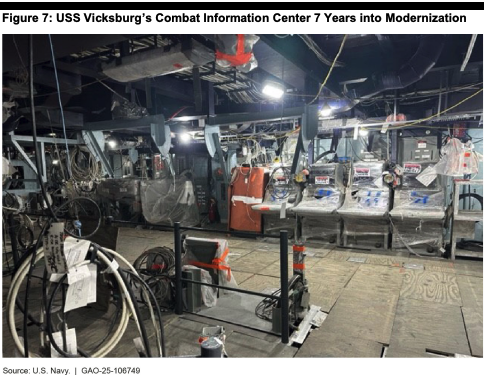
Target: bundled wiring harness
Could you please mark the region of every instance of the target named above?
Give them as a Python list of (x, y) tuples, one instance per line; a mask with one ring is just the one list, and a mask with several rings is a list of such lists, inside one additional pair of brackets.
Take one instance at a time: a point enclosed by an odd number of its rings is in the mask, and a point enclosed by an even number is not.
[(89, 151), (87, 152), (82, 149), (79, 146), (72, 149), (69, 154), (70, 164), (71, 169), (74, 179), (79, 182), (87, 181), (98, 181), (100, 178), (100, 167), (94, 156)]
[[(288, 282), (288, 287), (290, 295), (289, 300), (290, 298), (290, 322), (294, 324), (298, 321), (299, 315), (299, 311), (298, 311), (300, 300), (305, 289), (305, 286), (301, 275), (293, 275)], [(272, 321), (272, 313), (274, 308), (280, 308), (280, 300), (271, 298), (265, 298), (256, 306), (255, 313), (258, 318), (268, 321)], [(274, 296), (280, 296), (281, 292), (281, 288), (270, 294)], [(295, 330), (296, 326), (292, 325), (292, 326)]]
[[(289, 197), (291, 193), (293, 188), (291, 182), (291, 170), (287, 167), (279, 167), (274, 169), (269, 179), (266, 189), (266, 191), (270, 185), (272, 187), (270, 192), (271, 200), (274, 201), (283, 200)], [(282, 172), (282, 176), (278, 176), (277, 172)], [(280, 183), (283, 182), (283, 184)]]
[(155, 247), (144, 252), (136, 259), (133, 265), (136, 270), (152, 290), (160, 307), (164, 309), (171, 309), (174, 305), (172, 287), (172, 283), (175, 272), (175, 260), (174, 251), (167, 247)]

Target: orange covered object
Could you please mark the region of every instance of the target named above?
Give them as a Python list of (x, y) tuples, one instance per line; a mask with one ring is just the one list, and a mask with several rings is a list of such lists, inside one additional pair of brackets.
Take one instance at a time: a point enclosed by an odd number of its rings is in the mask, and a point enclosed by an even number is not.
[(262, 167), (237, 167), (232, 170), (232, 181), (229, 190), (229, 197), (230, 201), (229, 210), (229, 229), (234, 230), (258, 232), (262, 232), (262, 217), (260, 212), (252, 210), (252, 205), (259, 204), (263, 201), (265, 187), (268, 179), (268, 175)]

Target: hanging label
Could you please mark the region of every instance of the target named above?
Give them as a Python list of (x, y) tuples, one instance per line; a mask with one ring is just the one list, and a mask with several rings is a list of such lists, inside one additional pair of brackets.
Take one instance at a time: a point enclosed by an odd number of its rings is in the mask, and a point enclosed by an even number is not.
[(370, 168), (366, 168), (356, 167), (354, 169), (354, 177), (370, 177)]
[[(63, 247), (64, 256), (66, 260), (68, 268), (70, 268), (84, 261), (90, 245), (91, 243), (90, 241), (77, 239), (72, 237), (68, 237), (64, 240)], [(65, 273), (52, 273), (50, 280), (52, 282), (58, 282)]]
[(69, 286), (67, 292), (66, 301), (64, 311), (65, 312), (82, 307), (87, 305), (88, 301), (88, 297), (90, 284), (91, 274), (88, 265), (82, 265), (84, 266), (74, 267), (69, 269), (68, 278), (68, 282)]
[(286, 218), (286, 208), (287, 202), (285, 201), (281, 204), (280, 213), (280, 219), (282, 219)]
[(90, 280), (89, 285), (87, 302), (88, 304), (93, 303), (97, 301), (97, 277), (98, 273), (97, 269), (97, 265), (93, 263), (92, 263), (88, 265), (88, 266), (90, 273)]
[(418, 141), (417, 144), (418, 149), (426, 148), (427, 146), (427, 142), (425, 141)]
[(404, 166), (404, 174), (417, 174), (421, 173), (421, 166), (420, 164), (410, 163), (405, 163)]
[[(66, 352), (71, 355), (78, 355), (77, 348), (76, 332), (75, 328), (65, 330), (66, 342), (66, 349), (64, 349), (64, 346), (62, 332), (53, 333), (54, 342), (60, 349)], [(62, 357), (55, 349), (51, 344), (51, 357), (54, 358)]]
[(47, 234), (44, 237), (43, 242), (45, 262), (47, 271), (51, 273), (67, 273), (68, 269), (68, 265), (63, 250), (64, 242), (64, 223), (53, 223), (50, 227)]
[(330, 177), (328, 176), (316, 176), (315, 179), (315, 184), (317, 184), (328, 185), (330, 182)]
[(390, 125), (389, 123), (384, 123), (382, 126), (381, 133), (386, 133)]
[(64, 243), (64, 255), (67, 261), (68, 267), (74, 266), (84, 261), (90, 246), (91, 242), (87, 240), (78, 239), (71, 237), (67, 237)]

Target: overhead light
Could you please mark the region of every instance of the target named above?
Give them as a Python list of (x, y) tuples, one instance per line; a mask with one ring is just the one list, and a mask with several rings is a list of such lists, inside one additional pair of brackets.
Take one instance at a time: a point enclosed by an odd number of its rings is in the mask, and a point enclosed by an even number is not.
[(264, 83), (264, 86), (262, 92), (265, 95), (272, 98), (279, 99), (281, 98), (284, 93), (284, 88), (282, 84), (276, 82), (270, 81)]
[(182, 132), (179, 136), (182, 143), (189, 143), (191, 141), (192, 137), (189, 133), (185, 132)]
[(52, 165), (58, 165), (59, 164), (59, 160), (52, 160)]
[(359, 135), (364, 137), (368, 135), (368, 130), (366, 129), (360, 129), (359, 131)]
[(323, 117), (327, 117), (331, 115), (332, 111), (332, 109), (329, 105), (328, 103), (324, 103), (324, 104), (320, 111), (320, 115)]
[(117, 141), (113, 139), (109, 140), (108, 139), (108, 144), (111, 149), (115, 148), (117, 145)]

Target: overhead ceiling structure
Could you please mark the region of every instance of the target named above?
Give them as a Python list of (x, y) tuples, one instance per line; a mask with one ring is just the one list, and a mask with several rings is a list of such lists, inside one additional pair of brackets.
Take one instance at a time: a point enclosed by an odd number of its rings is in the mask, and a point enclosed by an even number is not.
[[(162, 115), (167, 122), (200, 128), (207, 122), (214, 122), (216, 115), (222, 120), (242, 123), (260, 119), (263, 114), (277, 115), (292, 114), (291, 109), (300, 109), (312, 101), (323, 83), (322, 90), (315, 104), (329, 103), (338, 117), (386, 118), (394, 108), (414, 119), (435, 113), (452, 105), (455, 100), (482, 87), (483, 36), (461, 35), (432, 36), (412, 35), (348, 35), (341, 54), (337, 57), (344, 35), (260, 35), (252, 50), (258, 63), (257, 67), (246, 73), (234, 67), (223, 67), (216, 63), (214, 35), (53, 35), (52, 39), (66, 124), (69, 132), (80, 130), (93, 123), (114, 120), (116, 106), (131, 107), (149, 115)], [(19, 134), (30, 129), (29, 102), (27, 98), (27, 35), (3, 35), (3, 102), (14, 103), (8, 122), (3, 125), (4, 132), (16, 128)], [(61, 117), (56, 94), (56, 84), (48, 35), (36, 35), (34, 56), (35, 70), (35, 108), (39, 117), (38, 126), (47, 130), (60, 130)], [(269, 80), (279, 82), (285, 87), (285, 94), (281, 100), (268, 99), (262, 92), (263, 83)], [(334, 59), (336, 63), (328, 81), (324, 82)]]

